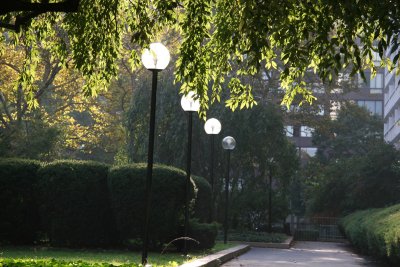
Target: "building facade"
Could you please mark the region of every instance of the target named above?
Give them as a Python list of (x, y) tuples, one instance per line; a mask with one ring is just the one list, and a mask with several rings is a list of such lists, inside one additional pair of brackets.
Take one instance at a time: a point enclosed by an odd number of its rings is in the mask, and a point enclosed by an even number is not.
[[(343, 102), (351, 102), (367, 109), (371, 114), (384, 118), (384, 98), (384, 90), (386, 87), (388, 76), (384, 69), (379, 69), (373, 78), (370, 72), (365, 72), (366, 82), (360, 76), (347, 83), (343, 83), (342, 87), (338, 86), (337, 88), (331, 89), (329, 94), (322, 92), (314, 92), (318, 100), (316, 104), (317, 109), (314, 113), (314, 120), (318, 120), (318, 116), (328, 116), (332, 119), (335, 119), (340, 108)], [(288, 119), (286, 127), (286, 133), (288, 137), (298, 148), (300, 157), (302, 161), (306, 161), (311, 157), (315, 156), (317, 149), (312, 142), (314, 129), (312, 125), (302, 124), (302, 122), (296, 119), (292, 120)], [(400, 90), (393, 90), (393, 93), (397, 94), (397, 120), (400, 119)], [(398, 139), (400, 139), (400, 130), (396, 127)], [(378, 56), (376, 58), (376, 65), (380, 64), (380, 60)], [(343, 79), (351, 80), (348, 76)], [(313, 120), (309, 118), (308, 121), (310, 122)]]
[(384, 138), (386, 142), (394, 145), (398, 149), (400, 149), (400, 129), (399, 125), (400, 115), (400, 95), (399, 76), (394, 75), (394, 71), (390, 72), (387, 70), (385, 70), (385, 75), (384, 98)]

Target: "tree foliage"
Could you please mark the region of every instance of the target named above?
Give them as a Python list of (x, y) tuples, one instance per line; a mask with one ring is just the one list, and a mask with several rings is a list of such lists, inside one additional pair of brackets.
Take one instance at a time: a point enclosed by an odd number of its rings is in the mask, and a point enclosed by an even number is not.
[(324, 125), (317, 127), (313, 137), (313, 143), (319, 148), (318, 155), (320, 159), (325, 161), (361, 155), (371, 152), (376, 146), (378, 147), (383, 144), (383, 134), (382, 119), (377, 116), (370, 114), (366, 109), (350, 103), (347, 103), (342, 106), (340, 111), (336, 120), (331, 120), (325, 121)]
[(122, 118), (117, 111), (122, 110), (120, 103), (121, 94), (118, 85), (112, 84), (107, 92), (102, 92), (97, 98), (85, 98), (82, 93), (83, 80), (81, 75), (76, 70), (69, 68), (63, 68), (59, 66), (60, 61), (51, 57), (49, 49), (39, 48), (39, 55), (40, 60), (35, 71), (36, 79), (33, 83), (38, 87), (33, 97), (38, 103), (37, 109), (30, 109), (27, 97), (23, 92), (23, 88), (19, 81), (19, 77), (23, 71), (23, 59), (27, 55), (29, 48), (23, 45), (7, 46), (4, 54), (0, 56), (1, 79), (0, 90), (0, 150), (4, 156), (14, 156), (46, 159), (50, 157), (69, 156), (72, 151), (78, 151), (76, 157), (89, 154), (101, 149), (106, 154), (110, 151), (115, 151), (120, 137), (124, 136), (122, 127), (118, 127)]
[[(268, 182), (269, 172), (272, 167), (273, 175), (273, 197), (276, 219), (280, 219), (285, 216), (288, 209), (288, 185), (298, 163), (295, 148), (286, 138), (283, 128), (282, 111), (272, 102), (265, 100), (252, 109), (233, 112), (222, 105), (214, 105), (209, 111), (208, 116), (217, 118), (221, 121), (222, 127), (221, 133), (214, 137), (215, 144), (214, 161), (215, 192), (217, 192), (218, 212), (222, 217), (224, 205), (222, 200), (224, 177), (226, 170), (226, 153), (222, 150), (221, 143), (223, 136), (232, 135), (237, 140), (237, 146), (232, 153), (231, 166), (232, 179), (230, 185), (231, 197), (233, 202), (231, 210), (232, 219), (235, 227), (258, 227), (266, 222), (267, 218), (266, 208), (268, 204)], [(179, 103), (178, 88), (174, 86), (170, 74), (171, 68), (161, 73), (162, 87), (158, 92), (156, 118), (155, 151), (154, 161), (161, 163), (185, 168), (186, 158), (187, 127), (187, 115), (181, 108)], [(135, 162), (145, 161), (147, 153), (148, 113), (149, 86), (144, 84), (134, 92), (132, 105), (128, 113), (127, 126), (131, 142), (129, 148), (131, 160)], [(203, 120), (193, 119), (192, 164), (192, 173), (208, 178), (210, 169), (211, 137), (204, 132), (204, 124)], [(223, 95), (221, 99), (226, 99), (228, 95)], [(269, 163), (273, 157), (273, 166)]]
[[(335, 1), (331, 0), (283, 1), (227, 0), (137, 1), (80, 0), (78, 12), (58, 13), (39, 13), (17, 32), (3, 31), (1, 52), (7, 43), (22, 43), (29, 48), (19, 81), (30, 105), (35, 107), (36, 101), (34, 95), (38, 89), (33, 81), (38, 63), (38, 45), (50, 48), (52, 56), (59, 59), (61, 66), (66, 66), (67, 57), (73, 58), (69, 64), (81, 72), (86, 81), (83, 90), (85, 95), (94, 95), (106, 87), (118, 71), (118, 60), (124, 53), (123, 38), (128, 34), (133, 45), (130, 60), (132, 67), (139, 64), (140, 50), (153, 41), (160, 40), (159, 32), (166, 31), (180, 33), (180, 43), (175, 75), (176, 81), (182, 82), (181, 93), (186, 93), (190, 90), (196, 91), (202, 103), (203, 111), (207, 109), (210, 102), (219, 101), (224, 83), (229, 84), (229, 97), (224, 104), (233, 109), (253, 106), (256, 102), (250, 85), (242, 82), (242, 78), (256, 74), (263, 65), (268, 69), (279, 68), (281, 86), (286, 92), (282, 103), (290, 104), (296, 94), (302, 95), (305, 100), (311, 102), (314, 98), (310, 90), (306, 88), (303, 78), (311, 68), (323, 79), (330, 80), (344, 68), (349, 69), (352, 75), (369, 67), (374, 74), (377, 68), (373, 62), (373, 52), (378, 52), (382, 59), (382, 64), (400, 71), (399, 59), (399, 18), (400, 6), (396, 1), (384, 0)], [(15, 12), (4, 10), (0, 19), (1, 25), (12, 23), (19, 16), (26, 15), (28, 11)], [(79, 1), (65, 1), (73, 6)], [(385, 50), (389, 52), (390, 58), (384, 55)], [(212, 86), (212, 92), (208, 92), (208, 86)], [(239, 64), (235, 69), (232, 64)]]
[(322, 213), (329, 215), (338, 215), (360, 209), (380, 207), (399, 202), (398, 191), (400, 184), (400, 178), (398, 164), (400, 153), (391, 145), (384, 142), (382, 132), (382, 123), (380, 119), (369, 114), (367, 110), (354, 105), (348, 105), (339, 111), (337, 120), (330, 121), (325, 127), (317, 128), (314, 141), (320, 148), (316, 158), (310, 162), (305, 171), (307, 189), (306, 189), (309, 212)]

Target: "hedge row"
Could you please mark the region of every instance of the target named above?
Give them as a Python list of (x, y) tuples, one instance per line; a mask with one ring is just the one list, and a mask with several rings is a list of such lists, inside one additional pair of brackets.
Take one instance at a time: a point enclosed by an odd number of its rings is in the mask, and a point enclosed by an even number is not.
[[(163, 244), (170, 241), (176, 237), (180, 222), (180, 217), (183, 213), (185, 198), (185, 186), (186, 176), (185, 172), (175, 168), (164, 166), (155, 166), (153, 170), (152, 199), (149, 226), (149, 240), (152, 247), (159, 247)], [(109, 185), (111, 193), (112, 204), (115, 215), (117, 227), (119, 230), (119, 240), (124, 241), (140, 238), (143, 231), (142, 227), (144, 219), (145, 209), (144, 200), (145, 196), (146, 174), (146, 164), (137, 164), (132, 166), (124, 166), (112, 168), (109, 175)], [(193, 198), (193, 186), (192, 189), (190, 200)]]
[[(17, 159), (2, 160), (0, 162), (0, 185), (0, 200), (4, 208), (0, 209), (0, 244), (31, 244), (39, 238), (38, 233), (48, 237), (51, 245), (69, 247), (103, 247), (126, 244), (141, 242), (145, 210), (144, 197), (146, 174), (146, 165), (140, 164), (110, 168), (105, 164), (83, 161), (58, 161), (40, 166), (40, 162)], [(153, 179), (152, 204), (150, 226), (150, 244), (154, 249), (179, 236), (183, 220), (185, 173), (181, 170), (167, 166), (155, 165), (153, 171)], [(202, 177), (197, 177), (190, 193), (191, 199), (195, 200), (195, 213), (206, 214), (196, 210), (207, 209), (207, 205), (201, 202), (209, 203), (209, 199), (203, 191), (206, 182)], [(201, 198), (195, 199), (195, 190)]]
[(361, 252), (378, 257), (387, 259), (395, 264), (400, 264), (400, 204), (386, 208), (365, 210), (353, 213), (345, 217), (341, 222), (341, 226), (346, 236), (356, 248), (358, 248)]
[(35, 233), (40, 225), (37, 206), (37, 201), (34, 186), (38, 181), (37, 171), (40, 167), (40, 163), (36, 161), (30, 160), (6, 159), (0, 161), (0, 241), (7, 240), (19, 245), (27, 243), (32, 243), (35, 239)]
[(107, 246), (113, 244), (114, 230), (111, 212), (107, 182), (108, 166), (103, 164), (93, 162), (73, 161), (57, 161), (43, 166), (38, 172), (39, 180), (37, 185), (39, 196), (39, 205), (43, 228), (47, 234), (53, 246), (79, 247), (94, 246)]

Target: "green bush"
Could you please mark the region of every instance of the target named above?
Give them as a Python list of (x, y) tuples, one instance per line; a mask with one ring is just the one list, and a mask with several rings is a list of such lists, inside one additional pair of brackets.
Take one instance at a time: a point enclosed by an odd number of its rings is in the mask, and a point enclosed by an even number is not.
[(217, 223), (213, 223), (209, 224), (205, 223), (199, 223), (199, 221), (195, 219), (190, 221), (189, 232), (189, 237), (195, 239), (198, 243), (199, 244), (193, 243), (192, 248), (197, 249), (209, 249), (213, 247), (214, 247), (216, 238), (218, 233), (218, 227)]
[(86, 161), (57, 161), (46, 165), (39, 170), (40, 179), (38, 185), (38, 189), (40, 196), (40, 211), (43, 222), (44, 230), (47, 233), (52, 245), (60, 246), (75, 247), (89, 246), (90, 247), (104, 247), (112, 244), (112, 238), (114, 235), (112, 218), (107, 181), (108, 166), (103, 164)]
[(31, 244), (34, 242), (36, 233), (39, 229), (39, 218), (36, 201), (34, 187), (37, 180), (37, 171), (40, 166), (39, 162), (31, 160), (17, 159), (1, 159), (0, 162), (0, 219), (0, 244)]
[(210, 216), (212, 201), (212, 195), (211, 186), (205, 178), (197, 176), (193, 176), (192, 178), (195, 184), (196, 190), (196, 197), (194, 207), (194, 212), (193, 217), (198, 218), (200, 222), (206, 222), (209, 220)]
[[(153, 248), (160, 248), (162, 244), (167, 243), (173, 239), (177, 235), (179, 227), (182, 223), (185, 198), (185, 187), (186, 175), (182, 170), (162, 165), (154, 165), (153, 170), (152, 192), (151, 199), (152, 199), (149, 226), (149, 245)], [(136, 240), (142, 237), (145, 211), (144, 199), (145, 195), (146, 177), (147, 169), (145, 164), (131, 164), (133, 165), (119, 166), (111, 169), (109, 175), (109, 184), (111, 193), (112, 205), (114, 211), (119, 237), (121, 241)], [(190, 195), (193, 199), (193, 186), (191, 186)]]
[(400, 260), (400, 204), (386, 208), (365, 210), (356, 212), (349, 215), (342, 219), (341, 223), (341, 227), (345, 233), (346, 237), (350, 240), (353, 245), (358, 248), (361, 252), (375, 256), (388, 259), (392, 262), (399, 264)]

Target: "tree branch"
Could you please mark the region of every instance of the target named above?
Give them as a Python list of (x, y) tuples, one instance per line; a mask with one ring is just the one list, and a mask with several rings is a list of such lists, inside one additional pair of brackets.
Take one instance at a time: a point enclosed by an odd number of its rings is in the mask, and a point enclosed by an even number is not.
[(35, 97), (37, 99), (43, 94), (45, 90), (49, 88), (49, 87), (53, 82), (55, 78), (55, 77), (59, 72), (61, 69), (61, 67), (57, 66), (52, 69), (47, 81), (44, 84), (40, 89), (36, 92)]
[[(39, 99), (42, 94), (48, 89), (53, 82), (55, 78), (55, 77), (59, 72), (61, 69), (61, 67), (57, 66), (51, 70), (51, 71), (50, 75), (48, 79), (39, 89), (35, 94), (35, 99)], [(25, 102), (22, 110), (22, 114), (24, 114), (28, 108), (28, 104), (29, 103)]]
[(54, 114), (55, 114), (73, 105), (81, 105), (85, 103), (81, 102), (72, 102), (74, 101), (70, 102), (62, 106), (57, 108), (54, 112)]
[(64, 2), (50, 3), (46, 1), (39, 3), (33, 3), (20, 0), (16, 0), (12, 1), (4, 1), (0, 6), (0, 15), (4, 15), (13, 12), (19, 12), (24, 11), (29, 12), (17, 16), (14, 24), (0, 23), (0, 27), (6, 28), (18, 32), (21, 28), (21, 26), (25, 26), (29, 24), (30, 20), (34, 18), (43, 13), (50, 12), (62, 12), (69, 13), (78, 11), (80, 0), (65, 0)]
[(0, 102), (2, 103), (3, 107), (4, 110), (6, 115), (11, 122), (13, 119), (7, 106), (7, 101), (4, 96), (4, 95), (0, 90)]
[(13, 24), (9, 24), (0, 22), (0, 27), (3, 28), (8, 29), (13, 31), (17, 31), (18, 30), (16, 26)]
[(77, 78), (73, 78), (63, 83), (53, 86), (52, 88), (55, 89), (63, 87), (77, 80)]
[(7, 62), (3, 60), (1, 60), (0, 63), (0, 65), (4, 65), (9, 67), (11, 68), (18, 73), (20, 73), (20, 69), (15, 65)]
[(16, 0), (12, 1), (3, 1), (0, 7), (0, 15), (4, 15), (11, 12), (25, 11), (29, 11), (38, 13), (53, 12), (77, 12), (78, 10), (80, 0), (67, 0), (63, 2), (51, 3), (46, 2), (36, 3), (28, 2), (20, 0)]

